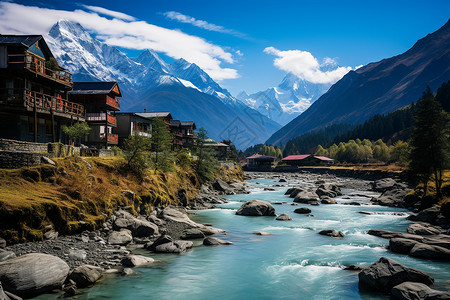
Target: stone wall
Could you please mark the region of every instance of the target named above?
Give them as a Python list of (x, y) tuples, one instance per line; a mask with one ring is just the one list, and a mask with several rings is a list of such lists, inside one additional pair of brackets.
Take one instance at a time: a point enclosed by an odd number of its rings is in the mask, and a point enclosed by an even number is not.
[[(0, 168), (4, 168), (8, 169), (13, 168), (18, 168), (26, 166), (32, 166), (40, 164), (42, 156), (46, 156), (50, 158), (73, 156), (80, 156), (80, 147), (76, 147), (59, 143), (37, 143), (5, 139), (0, 139)], [(95, 151), (95, 156), (103, 157), (114, 156), (114, 151), (111, 149), (100, 149)]]
[(0, 139), (0, 150), (9, 151), (29, 152), (34, 153), (47, 153), (48, 149), (48, 147), (46, 143), (37, 143), (21, 141), (5, 139)]
[(43, 155), (40, 153), (27, 152), (19, 151), (10, 151), (0, 150), (0, 168), (7, 169), (13, 169), (22, 167), (27, 166), (32, 166), (37, 165), (41, 163), (41, 159)]

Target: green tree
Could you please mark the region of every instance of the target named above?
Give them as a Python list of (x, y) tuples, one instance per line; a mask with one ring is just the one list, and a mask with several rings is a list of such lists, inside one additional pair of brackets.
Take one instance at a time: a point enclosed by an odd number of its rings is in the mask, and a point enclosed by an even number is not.
[(389, 161), (389, 149), (387, 145), (380, 139), (379, 139), (372, 145), (374, 145), (373, 150), (373, 158), (380, 161), (387, 162)]
[(204, 182), (207, 181), (212, 180), (214, 174), (217, 170), (219, 165), (217, 160), (214, 156), (216, 151), (211, 147), (207, 146), (208, 134), (206, 130), (203, 127), (199, 129), (198, 134), (197, 146), (196, 149), (197, 159), (195, 162), (195, 170), (200, 180)]
[(153, 118), (151, 126), (152, 126), (151, 137), (151, 149), (152, 153), (151, 158), (152, 164), (156, 173), (157, 170), (167, 171), (171, 169), (173, 166), (174, 157), (172, 152), (170, 151), (173, 138), (172, 134), (170, 133), (168, 125), (165, 123), (163, 118)]
[(327, 150), (325, 149), (320, 145), (317, 148), (317, 149), (315, 153), (316, 156), (329, 156), (329, 154)]
[(407, 165), (409, 161), (409, 152), (410, 152), (408, 143), (400, 140), (390, 147), (390, 160), (396, 164), (400, 166), (407, 166)]
[(135, 134), (125, 139), (123, 148), (124, 158), (126, 159), (128, 168), (134, 172), (138, 175), (143, 175), (144, 171), (149, 167), (148, 163), (150, 154), (151, 142), (150, 138)]
[(92, 130), (86, 122), (78, 122), (70, 126), (63, 125), (62, 128), (63, 132), (69, 136), (70, 142), (70, 143), (75, 142), (80, 142), (81, 138), (86, 136)]
[(414, 126), (410, 144), (411, 148), (411, 157), (410, 169), (424, 185), (425, 196), (428, 188), (428, 181), (433, 177), (436, 189), (436, 196), (439, 200), (442, 197), (441, 190), (443, 178), (442, 179), (443, 172), (448, 163), (449, 156), (448, 145), (449, 134), (448, 131), (448, 115), (443, 110), (440, 104), (433, 95), (429, 87), (427, 88), (417, 103), (414, 118)]

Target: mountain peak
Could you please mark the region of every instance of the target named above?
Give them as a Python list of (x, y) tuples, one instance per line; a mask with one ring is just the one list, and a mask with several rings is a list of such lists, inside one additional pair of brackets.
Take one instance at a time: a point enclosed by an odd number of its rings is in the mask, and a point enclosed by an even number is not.
[(137, 58), (133, 58), (134, 61), (145, 66), (153, 69), (159, 72), (166, 73), (170, 73), (169, 71), (169, 67), (160, 57), (157, 53), (149, 49), (144, 49), (141, 53)]
[(55, 37), (64, 33), (74, 35), (79, 37), (89, 35), (90, 38), (90, 36), (85, 29), (80, 23), (73, 21), (65, 19), (62, 19), (53, 25), (49, 32), (50, 37)]

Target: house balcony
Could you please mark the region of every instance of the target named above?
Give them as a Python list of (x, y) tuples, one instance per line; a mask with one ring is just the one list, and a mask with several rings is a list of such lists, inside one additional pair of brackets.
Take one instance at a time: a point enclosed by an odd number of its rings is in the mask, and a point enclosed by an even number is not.
[[(107, 142), (113, 144), (118, 144), (118, 135), (116, 134), (108, 133), (107, 138)], [(102, 133), (100, 135), (101, 140), (105, 141), (105, 135), (106, 134)]]
[(56, 71), (58, 70), (52, 70), (44, 66), (46, 61), (39, 59), (37, 64), (34, 60), (34, 56), (23, 54), (8, 54), (8, 66), (12, 68), (23, 68), (28, 70), (38, 75), (65, 85), (71, 87), (73, 85), (71, 73), (64, 70)]
[(107, 121), (109, 125), (116, 126), (117, 126), (117, 118), (108, 114), (104, 113), (86, 113), (86, 120), (87, 122), (98, 123), (104, 123)]
[(71, 102), (61, 98), (25, 89), (0, 89), (0, 105), (12, 108), (18, 108), (23, 107), (30, 111), (35, 109), (41, 112), (60, 114), (66, 117), (75, 116), (80, 117), (84, 119), (85, 115), (84, 106), (76, 103)]
[(118, 98), (115, 99), (109, 96), (106, 96), (106, 104), (115, 110), (120, 110), (120, 99)]

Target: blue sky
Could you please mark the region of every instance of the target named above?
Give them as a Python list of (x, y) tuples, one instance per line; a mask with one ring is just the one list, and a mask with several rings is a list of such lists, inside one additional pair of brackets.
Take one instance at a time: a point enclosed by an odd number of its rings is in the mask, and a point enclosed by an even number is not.
[[(137, 55), (145, 45), (150, 45), (169, 62), (182, 56), (192, 62), (196, 62), (224, 87), (235, 95), (242, 90), (254, 92), (278, 85), (287, 71), (295, 72), (298, 76), (314, 82), (335, 82), (350, 69), (402, 53), (408, 49), (419, 39), (441, 27), (450, 17), (450, 1), (311, 1), (224, 1), (220, 0), (212, 1), (195, 0), (191, 1), (115, 1), (51, 1), (0, 1), (0, 33), (34, 33), (45, 34), (52, 20), (60, 18), (74, 18), (100, 39), (118, 47), (131, 56)], [(22, 12), (26, 12), (25, 16), (37, 16), (19, 24), (7, 19), (17, 20)], [(139, 37), (132, 36), (146, 26)], [(98, 18), (103, 25), (95, 26)], [(116, 35), (113, 27), (122, 32)], [(113, 19), (122, 20), (117, 23)]]

